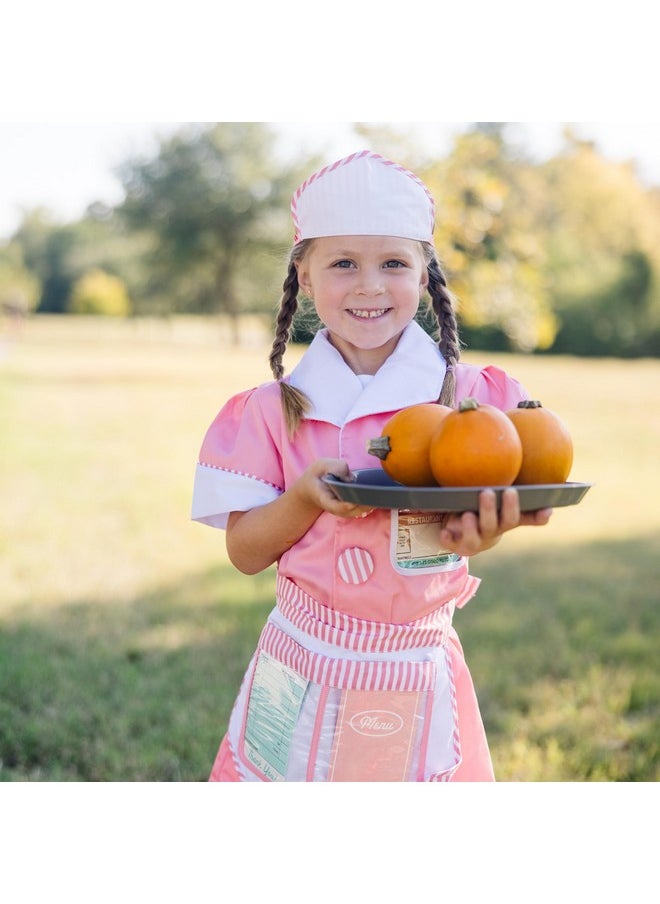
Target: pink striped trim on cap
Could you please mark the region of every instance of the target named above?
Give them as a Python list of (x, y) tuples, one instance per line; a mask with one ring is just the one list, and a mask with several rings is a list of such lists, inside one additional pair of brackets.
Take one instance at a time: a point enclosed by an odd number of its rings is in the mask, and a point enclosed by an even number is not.
[(294, 193), (291, 204), (291, 211), (295, 230), (294, 244), (304, 239), (336, 235), (390, 235), (431, 242), (434, 227), (435, 207), (434, 200), (424, 183), (413, 173), (404, 167), (374, 152), (363, 149), (322, 168), (307, 178)]
[(344, 659), (329, 657), (306, 649), (283, 631), (271, 623), (267, 623), (260, 638), (259, 647), (310, 681), (323, 686), (362, 690), (426, 691), (434, 688), (436, 680), (436, 664), (432, 661)]
[(296, 627), (321, 641), (356, 652), (364, 653), (395, 652), (417, 648), (442, 646), (446, 645), (455, 606), (453, 600), (426, 616), (405, 624), (393, 624), (357, 618), (329, 608), (315, 600), (294, 583), (281, 575), (277, 576), (277, 607), (284, 617)]

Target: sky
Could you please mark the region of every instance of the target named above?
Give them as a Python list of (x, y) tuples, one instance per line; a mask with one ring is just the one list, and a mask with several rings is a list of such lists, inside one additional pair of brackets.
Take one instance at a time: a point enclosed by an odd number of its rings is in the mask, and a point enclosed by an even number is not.
[[(156, 154), (159, 140), (185, 126), (184, 122), (0, 122), (0, 240), (6, 240), (18, 226), (24, 211), (37, 207), (46, 207), (57, 221), (65, 222), (81, 218), (90, 202), (101, 201), (111, 206), (121, 201), (123, 194), (116, 167), (131, 156)], [(660, 185), (660, 122), (583, 122), (570, 124), (581, 137), (592, 139), (602, 155), (615, 160), (634, 160), (640, 177), (645, 184)], [(279, 136), (278, 147), (283, 156), (317, 151), (329, 161), (353, 152), (361, 147), (360, 139), (354, 136), (351, 122), (275, 122), (271, 124)], [(539, 159), (554, 153), (560, 147), (563, 122), (524, 122), (516, 124), (515, 130), (525, 148)], [(443, 155), (449, 148), (452, 137), (468, 124), (463, 122), (425, 123), (392, 122), (391, 125), (414, 135), (424, 149)]]
[[(552, 154), (560, 143), (563, 120), (623, 120), (576, 122), (578, 135), (595, 140), (600, 152), (615, 159), (636, 159), (643, 181), (660, 185), (660, 122), (643, 121), (657, 110), (657, 29), (649, 0), (627, 0), (626, 5), (556, 0), (547, 10), (526, 0), (405, 6), (339, 0), (315, 21), (303, 0), (262, 5), (256, 18), (253, 4), (214, 4), (191, 0), (184, 5), (153, 0), (120, 0), (93, 8), (83, 0), (26, 0), (5, 4), (0, 69), (0, 241), (17, 228), (23, 210), (45, 205), (60, 220), (78, 219), (93, 200), (116, 204), (123, 198), (115, 167), (132, 155), (156, 153), (158, 138), (182, 126), (181, 120), (273, 120), (282, 135), (282, 150), (316, 151), (332, 160), (360, 148), (347, 122), (314, 120), (343, 118), (376, 122), (395, 114), (419, 121), (430, 114), (485, 120), (539, 119), (520, 123), (529, 149), (542, 157)], [(411, 132), (431, 153), (444, 153), (463, 122), (391, 122)], [(295, 114), (301, 121), (277, 122)]]

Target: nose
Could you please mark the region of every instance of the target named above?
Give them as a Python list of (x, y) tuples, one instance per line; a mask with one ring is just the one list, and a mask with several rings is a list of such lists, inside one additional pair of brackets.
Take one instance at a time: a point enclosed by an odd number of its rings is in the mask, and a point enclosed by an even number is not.
[(368, 297), (378, 296), (384, 293), (385, 289), (381, 272), (379, 271), (363, 271), (360, 275), (356, 288), (356, 294)]

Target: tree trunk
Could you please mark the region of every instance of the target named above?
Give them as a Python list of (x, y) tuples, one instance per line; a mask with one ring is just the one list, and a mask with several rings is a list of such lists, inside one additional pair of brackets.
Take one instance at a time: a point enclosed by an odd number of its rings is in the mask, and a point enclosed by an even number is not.
[(238, 346), (240, 342), (239, 307), (235, 291), (235, 255), (232, 248), (226, 248), (218, 263), (216, 270), (216, 294), (218, 302), (218, 312), (227, 314), (229, 319), (231, 332), (231, 342), (234, 347)]

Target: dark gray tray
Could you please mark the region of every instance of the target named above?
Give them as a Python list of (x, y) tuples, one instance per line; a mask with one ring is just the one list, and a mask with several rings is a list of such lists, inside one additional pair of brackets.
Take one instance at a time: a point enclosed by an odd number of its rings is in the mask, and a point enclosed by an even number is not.
[[(359, 470), (355, 472), (356, 478), (355, 482), (344, 482), (329, 474), (323, 479), (340, 499), (362, 505), (403, 510), (449, 512), (478, 511), (478, 494), (487, 487), (407, 487), (393, 481), (382, 468)], [(514, 486), (519, 495), (521, 511), (531, 511), (543, 508), (568, 506), (578, 504), (593, 484), (568, 482), (563, 484), (525, 485)], [(503, 487), (490, 487), (495, 491), (499, 508)]]

